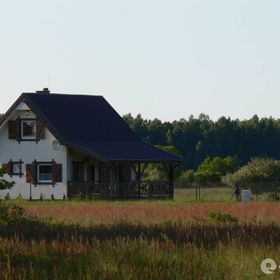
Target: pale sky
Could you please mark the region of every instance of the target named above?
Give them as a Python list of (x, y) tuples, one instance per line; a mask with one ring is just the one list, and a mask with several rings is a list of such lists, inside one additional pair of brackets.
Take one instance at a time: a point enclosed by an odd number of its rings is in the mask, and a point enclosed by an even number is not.
[(4, 113), (20, 94), (25, 91), (33, 91), (49, 86), (52, 92), (94, 94), (103, 95), (121, 115), (131, 112), (134, 116), (140, 112), (144, 118), (159, 118), (163, 120), (172, 120), (204, 113), (215, 119), (223, 115), (241, 119), (249, 118), (253, 115), (280, 117), (280, 0), (274, 0), (109, 0), (47, 0), (14, 0), (8, 1), (0, 0), (0, 98), (0, 112)]

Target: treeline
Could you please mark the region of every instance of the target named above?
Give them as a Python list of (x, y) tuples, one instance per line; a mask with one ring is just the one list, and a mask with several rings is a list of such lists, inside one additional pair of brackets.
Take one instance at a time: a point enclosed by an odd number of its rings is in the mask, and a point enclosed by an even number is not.
[(122, 117), (130, 126), (139, 137), (148, 142), (155, 145), (167, 146), (174, 145), (180, 152), (184, 159), (184, 161), (182, 165), (183, 169), (195, 169), (208, 157), (212, 158), (218, 156), (222, 158), (230, 156), (236, 157), (239, 166), (246, 164), (252, 157), (267, 157), (276, 159), (280, 159), (280, 119), (268, 118), (259, 118), (256, 114), (250, 120), (234, 120), (230, 118), (222, 117), (215, 121), (211, 120), (208, 115), (202, 114), (196, 118), (191, 115), (188, 119), (182, 119), (171, 122), (163, 122), (158, 119), (148, 120), (142, 118), (140, 113), (134, 118), (130, 113)]
[(177, 121), (169, 122), (163, 122), (158, 119), (151, 120), (143, 119), (139, 113), (135, 118), (131, 114), (127, 114), (123, 118), (130, 126), (140, 138), (154, 145), (174, 145), (181, 153), (184, 159), (183, 166), (184, 169), (195, 169), (202, 163), (205, 158), (219, 156), (219, 157), (236, 156), (239, 165), (244, 165), (253, 157), (267, 157), (280, 159), (280, 119), (266, 118), (259, 118), (256, 114), (250, 120), (234, 120), (230, 118), (222, 117), (215, 121), (211, 120), (208, 115), (202, 114), (196, 118), (191, 116), (187, 119), (181, 119)]

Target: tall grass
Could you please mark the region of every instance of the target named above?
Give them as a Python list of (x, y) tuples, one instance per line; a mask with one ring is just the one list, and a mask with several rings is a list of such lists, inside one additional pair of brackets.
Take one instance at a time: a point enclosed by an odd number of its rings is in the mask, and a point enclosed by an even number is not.
[[(227, 218), (232, 216), (223, 212), (219, 212), (219, 218), (210, 221), (203, 219), (188, 223), (178, 220), (174, 221), (162, 218), (166, 215), (158, 215), (158, 221), (153, 223), (137, 222), (132, 222), (128, 219), (100, 222), (96, 224), (89, 223), (81, 224), (75, 220), (71, 223), (42, 216), (32, 216), (19, 207), (7, 204), (2, 207), (5, 213), (0, 220), (0, 279), (119, 279), (257, 279), (264, 276), (260, 269), (260, 264), (263, 259), (269, 257), (273, 258), (280, 263), (279, 253), (280, 245), (280, 226), (275, 223), (246, 222)], [(280, 277), (277, 270), (269, 279), (276, 279)], [(82, 218), (84, 213), (83, 209), (79, 214)], [(111, 212), (116, 211), (111, 206)]]
[(212, 211), (219, 211), (233, 215), (242, 223), (279, 223), (280, 219), (280, 204), (268, 202), (257, 202), (246, 204), (242, 203), (228, 204), (219, 203), (211, 204), (192, 204), (180, 205), (149, 203), (108, 202), (101, 204), (97, 203), (66, 202), (58, 204), (48, 203), (44, 202), (44, 204), (38, 203), (28, 204), (24, 206), (26, 211), (30, 214), (45, 218), (53, 218), (60, 221), (72, 223), (73, 222), (85, 225), (90, 224), (111, 224), (121, 221), (125, 221), (136, 224), (140, 223), (151, 224), (159, 223), (165, 220), (176, 222), (180, 221), (184, 223), (200, 221), (207, 222), (207, 218)]
[[(28, 242), (17, 238), (11, 239), (1, 239), (0, 258), (1, 269), (0, 274), (0, 279), (134, 279), (222, 279), (255, 279), (263, 275), (259, 268), (260, 263), (264, 257), (264, 249), (260, 247), (240, 249), (232, 246), (217, 246), (214, 250), (192, 247), (186, 244), (180, 245), (168, 240), (162, 241), (139, 238), (135, 240), (124, 238), (119, 238), (113, 241), (108, 241), (101, 242), (97, 240), (88, 244), (86, 240), (67, 240), (50, 242), (43, 240)], [(276, 248), (265, 248), (270, 256), (278, 253)], [(280, 275), (275, 272), (275, 277)]]

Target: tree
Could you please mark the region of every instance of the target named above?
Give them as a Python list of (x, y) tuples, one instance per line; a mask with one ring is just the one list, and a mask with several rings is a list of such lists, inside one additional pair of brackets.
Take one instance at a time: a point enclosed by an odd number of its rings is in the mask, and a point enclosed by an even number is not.
[(184, 118), (170, 122), (163, 122), (158, 119), (151, 120), (143, 119), (139, 113), (135, 118), (130, 114), (123, 117), (137, 135), (142, 139), (154, 145), (173, 145), (181, 152), (184, 159), (182, 165), (185, 170), (190, 169), (195, 169), (208, 157), (212, 158), (217, 156), (223, 158), (233, 155), (236, 155), (239, 164), (244, 165), (253, 157), (266, 157), (280, 159), (280, 119), (266, 118), (260, 118), (256, 115), (247, 120), (234, 120), (228, 117), (221, 117), (216, 121), (211, 120), (208, 115), (202, 114), (197, 118), (191, 115), (188, 119)]
[(3, 178), (3, 177), (5, 173), (3, 169), (1, 167), (0, 169), (0, 190), (9, 189), (10, 189), (12, 186), (13, 188), (14, 182), (9, 182), (4, 179)]
[[(145, 179), (148, 180), (163, 180), (161, 179), (167, 176), (166, 168), (161, 164), (149, 164), (145, 170), (144, 175)], [(168, 152), (173, 154), (177, 156), (181, 156), (181, 154), (179, 150), (176, 147), (172, 146), (164, 146), (156, 145), (156, 147), (160, 149)], [(175, 179), (179, 177), (181, 173), (181, 169), (180, 166), (176, 166), (173, 171), (174, 173), (174, 177)]]
[(236, 157), (227, 157), (223, 158), (219, 157), (216, 157), (212, 158), (208, 157), (198, 166), (197, 170), (194, 175), (195, 179), (195, 181), (200, 183), (205, 182), (221, 182), (221, 178), (227, 174), (236, 171), (238, 166)]

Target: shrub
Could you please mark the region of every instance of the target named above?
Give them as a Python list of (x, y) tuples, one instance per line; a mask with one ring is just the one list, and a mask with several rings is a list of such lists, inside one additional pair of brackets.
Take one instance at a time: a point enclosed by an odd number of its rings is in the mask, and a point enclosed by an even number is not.
[(271, 201), (280, 201), (280, 195), (279, 191), (274, 191), (276, 192), (269, 192), (268, 197), (268, 199), (266, 200)]
[(4, 179), (3, 178), (3, 177), (5, 173), (5, 172), (1, 167), (0, 169), (0, 190), (9, 189), (14, 186), (14, 182), (9, 182)]
[(182, 173), (178, 179), (177, 178), (176, 183), (182, 184), (186, 184), (193, 183), (195, 179), (194, 175), (194, 171), (192, 170), (187, 170), (183, 172)]
[[(268, 191), (275, 189), (280, 181), (280, 160), (275, 160), (267, 158), (252, 158), (248, 163), (233, 174), (228, 174), (222, 178), (222, 182), (227, 185), (234, 187), (237, 183), (250, 188), (256, 192), (260, 192), (265, 190)], [(273, 184), (274, 181), (277, 184)]]
[(200, 183), (212, 183), (219, 182), (221, 177), (221, 174), (217, 172), (214, 172), (202, 171), (200, 172), (195, 172), (194, 174), (195, 182)]
[(226, 213), (219, 211), (215, 211), (210, 213), (209, 214), (208, 216), (213, 220), (220, 222), (233, 222), (235, 223), (239, 220), (236, 217), (228, 213)]
[(26, 220), (26, 216), (25, 212), (23, 208), (17, 205), (9, 204), (1, 202), (0, 205), (0, 224), (17, 224), (21, 222), (25, 222)]

